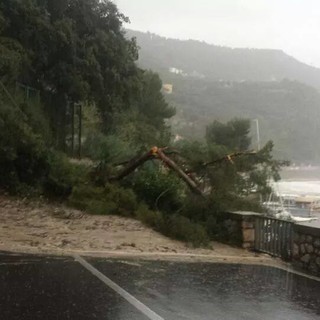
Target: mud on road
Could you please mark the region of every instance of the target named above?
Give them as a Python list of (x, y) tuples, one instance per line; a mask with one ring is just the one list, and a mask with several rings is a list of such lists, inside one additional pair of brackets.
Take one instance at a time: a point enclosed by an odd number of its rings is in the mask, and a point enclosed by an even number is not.
[(238, 263), (242, 262), (260, 264), (283, 265), (283, 263), (268, 256), (251, 252), (219, 243), (213, 241), (211, 249), (192, 248), (184, 243), (170, 239), (150, 229), (137, 220), (115, 216), (95, 216), (57, 204), (49, 204), (43, 201), (31, 201), (27, 199), (15, 199), (1, 195), (0, 200), (0, 250), (4, 251), (33, 253), (60, 254), (66, 255), (76, 253), (94, 256), (127, 256), (166, 260), (216, 261), (218, 260)]

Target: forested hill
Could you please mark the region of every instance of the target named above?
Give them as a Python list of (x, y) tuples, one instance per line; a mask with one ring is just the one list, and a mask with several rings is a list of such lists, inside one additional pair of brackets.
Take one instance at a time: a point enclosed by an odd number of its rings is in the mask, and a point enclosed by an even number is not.
[(200, 138), (204, 135), (207, 125), (214, 120), (227, 121), (235, 117), (251, 119), (253, 147), (257, 148), (255, 119), (259, 119), (261, 143), (265, 143), (269, 140), (273, 140), (275, 144), (274, 152), (278, 158), (291, 160), (293, 162), (303, 162), (318, 163), (320, 159), (320, 143), (319, 139), (320, 123), (320, 94), (315, 88), (296, 82), (286, 80), (279, 82), (232, 82), (210, 81), (203, 79), (183, 78), (176, 75), (168, 75), (164, 79), (173, 84), (173, 93), (167, 96), (168, 101), (177, 108), (177, 114), (172, 123), (173, 131), (186, 138)]
[(294, 58), (279, 50), (255, 49), (243, 49), (223, 47), (192, 40), (183, 41), (174, 39), (169, 39), (149, 33), (127, 30), (128, 36), (137, 38), (138, 45), (140, 46), (139, 59), (140, 64), (145, 68), (150, 68), (160, 72), (167, 70), (172, 67), (181, 70), (186, 74), (201, 77), (206, 77), (215, 80), (244, 81), (280, 81), (284, 79), (296, 80), (316, 87), (320, 90), (320, 69), (308, 65), (300, 62)]
[[(214, 120), (227, 121), (235, 117), (242, 117), (259, 120), (261, 137), (263, 143), (271, 139), (275, 144), (274, 150), (277, 157), (295, 162), (303, 162), (318, 163), (320, 159), (320, 146), (318, 135), (320, 128), (320, 70), (302, 63), (280, 51), (274, 50), (236, 49), (216, 46), (197, 41), (184, 41), (168, 39), (148, 33), (144, 33), (128, 30), (128, 36), (136, 37), (139, 48), (139, 62), (141, 66), (159, 72), (164, 83), (173, 84), (173, 93), (166, 96), (170, 104), (176, 107), (177, 113), (172, 123), (173, 132), (185, 138), (199, 138), (203, 137), (207, 124)], [(256, 131), (253, 125), (252, 134), (254, 144), (256, 137)]]

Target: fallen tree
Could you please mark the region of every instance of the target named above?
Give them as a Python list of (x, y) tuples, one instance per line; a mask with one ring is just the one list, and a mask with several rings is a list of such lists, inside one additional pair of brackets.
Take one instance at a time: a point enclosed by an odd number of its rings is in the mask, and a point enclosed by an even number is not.
[[(118, 175), (114, 176), (109, 179), (111, 181), (116, 181), (122, 179), (128, 175), (133, 172), (147, 161), (155, 159), (161, 160), (164, 165), (174, 171), (188, 186), (193, 193), (204, 196), (204, 193), (199, 186), (195, 178), (192, 176), (193, 172), (192, 170), (183, 170), (176, 162), (169, 158), (168, 153), (170, 154), (173, 152), (165, 152), (169, 149), (167, 147), (163, 148), (159, 148), (155, 146), (141, 156), (135, 157), (133, 159), (117, 164), (118, 165), (127, 165)], [(233, 159), (240, 156), (247, 155), (255, 155), (257, 152), (251, 151), (249, 152), (239, 152), (230, 154), (223, 157), (212, 162), (204, 163), (203, 165), (204, 167), (208, 166), (225, 161), (229, 161), (233, 165)]]

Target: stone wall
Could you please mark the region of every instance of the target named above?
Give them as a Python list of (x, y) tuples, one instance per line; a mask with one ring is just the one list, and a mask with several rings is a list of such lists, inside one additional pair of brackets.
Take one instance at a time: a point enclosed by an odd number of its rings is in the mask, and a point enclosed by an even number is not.
[(308, 227), (310, 226), (296, 224), (294, 227), (294, 232), (293, 255), (293, 265), (298, 268), (309, 272), (315, 275), (320, 276), (320, 228)]
[(227, 212), (229, 213), (224, 213), (222, 218), (218, 222), (219, 227), (218, 236), (218, 240), (245, 248), (250, 249), (254, 249), (255, 223), (255, 218), (257, 215), (257, 213), (249, 212)]
[[(307, 272), (320, 277), (320, 228), (316, 228), (305, 225), (297, 224), (293, 224), (293, 236), (292, 265), (299, 270)], [(261, 214), (250, 212), (244, 212), (232, 212), (224, 213), (217, 222), (218, 224), (217, 240), (249, 249), (255, 249), (255, 225), (256, 217)]]

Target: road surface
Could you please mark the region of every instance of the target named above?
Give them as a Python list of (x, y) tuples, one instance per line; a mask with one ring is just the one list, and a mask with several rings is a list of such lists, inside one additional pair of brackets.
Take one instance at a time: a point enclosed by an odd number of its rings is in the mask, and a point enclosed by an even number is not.
[(58, 257), (11, 254), (3, 252), (0, 256), (0, 312), (2, 320), (73, 319), (77, 320), (90, 319), (104, 319), (116, 320), (120, 319), (185, 320), (232, 320), (303, 320), (320, 319), (320, 282), (318, 281), (271, 267), (261, 266), (214, 263), (196, 263), (153, 261), (130, 259), (124, 260), (81, 257)]

